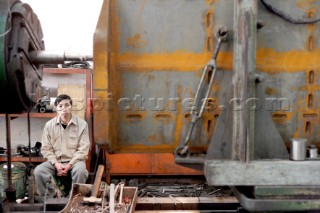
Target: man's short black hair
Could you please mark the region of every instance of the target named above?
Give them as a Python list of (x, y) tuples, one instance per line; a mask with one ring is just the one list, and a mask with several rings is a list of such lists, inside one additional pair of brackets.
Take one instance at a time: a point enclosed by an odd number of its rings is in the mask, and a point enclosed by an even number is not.
[(72, 100), (70, 96), (65, 94), (62, 94), (60, 95), (56, 98), (54, 102), (54, 106), (56, 106), (63, 100), (70, 100), (70, 104), (72, 105)]

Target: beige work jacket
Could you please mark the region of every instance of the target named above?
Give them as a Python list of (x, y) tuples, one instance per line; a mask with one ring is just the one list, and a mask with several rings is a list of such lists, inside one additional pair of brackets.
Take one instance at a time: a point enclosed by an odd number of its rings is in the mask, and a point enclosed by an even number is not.
[(80, 118), (72, 114), (72, 117), (68, 124), (65, 130), (60, 123), (60, 120), (58, 116), (48, 121), (45, 126), (42, 137), (42, 143), (41, 152), (44, 158), (53, 164), (57, 162), (64, 163), (68, 163), (72, 165), (79, 161), (87, 159), (90, 143), (89, 139), (88, 126), (87, 122)]

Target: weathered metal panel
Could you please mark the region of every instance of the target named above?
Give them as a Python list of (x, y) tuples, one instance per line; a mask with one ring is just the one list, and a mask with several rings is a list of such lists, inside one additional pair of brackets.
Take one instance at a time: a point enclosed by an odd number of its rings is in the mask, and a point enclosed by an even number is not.
[[(258, 19), (265, 22), (265, 26), (258, 31), (258, 42), (257, 67), (267, 76), (267, 80), (262, 83), (266, 85), (266, 92), (267, 98), (284, 98), (288, 101), (290, 105), (280, 110), (273, 110), (273, 119), (279, 130), (281, 135), (287, 146), (289, 146), (289, 140), (293, 137), (307, 137), (310, 143), (317, 143), (319, 139), (317, 132), (319, 126), (315, 124), (318, 122), (317, 102), (316, 99), (318, 91), (317, 87), (318, 83), (319, 67), (317, 63), (319, 43), (315, 41), (319, 34), (319, 28), (314, 24), (293, 24), (266, 10), (264, 6), (260, 3), (260, 8), (258, 14)], [(318, 17), (317, 9), (320, 5), (320, 1), (314, 1), (310, 2), (304, 1), (271, 1), (269, 0), (265, 2), (271, 3), (276, 8), (282, 11), (289, 17), (302, 20), (310, 20)], [(314, 100), (309, 102), (310, 97)], [(310, 81), (309, 79), (310, 74), (312, 76)]]
[[(96, 101), (95, 119), (95, 139), (97, 144), (108, 144), (111, 152), (172, 152), (177, 145), (183, 140), (188, 128), (190, 107), (195, 93), (203, 68), (212, 56), (214, 41), (213, 33), (216, 28), (213, 21), (213, 12), (216, 1), (193, 1), (188, 0), (176, 2), (168, 0), (162, 1), (125, 0), (115, 1), (110, 0), (110, 9), (105, 4), (102, 13), (103, 17), (99, 21), (99, 29), (96, 33), (107, 48), (99, 45), (99, 41), (94, 42), (96, 46), (95, 55), (102, 56), (95, 60), (96, 70), (94, 76), (94, 86), (95, 98), (102, 99), (103, 106), (99, 108), (99, 100)], [(221, 83), (228, 84), (231, 80), (231, 72), (218, 72), (212, 89), (214, 106), (211, 111), (205, 112), (203, 120), (199, 122), (198, 127), (193, 136), (193, 148), (205, 151), (208, 143), (212, 135), (219, 111), (220, 101), (224, 101), (224, 95), (225, 87), (221, 87)], [(109, 10), (108, 16), (109, 22), (105, 16), (105, 10)], [(105, 30), (102, 26), (103, 19), (106, 25)], [(226, 63), (232, 60), (227, 59)]]
[[(111, 0), (105, 1), (104, 5), (110, 4), (110, 8), (105, 6), (102, 11), (96, 34), (100, 40), (95, 39), (95, 57), (94, 88), (95, 98), (100, 99), (104, 108), (95, 111), (95, 139), (98, 144), (112, 144), (110, 150), (114, 152), (172, 152), (177, 145), (182, 142), (188, 128), (188, 112), (181, 103), (187, 98), (193, 98), (200, 78), (202, 69), (212, 56), (214, 44), (214, 32), (218, 27), (223, 26), (233, 29), (234, 0), (183, 0), (179, 1), (159, 0)], [(293, 24), (267, 10), (261, 1), (257, 1), (258, 5), (257, 20), (265, 25), (257, 33), (256, 68), (257, 73), (262, 73), (265, 77), (262, 83), (265, 88), (264, 94), (267, 98), (284, 99), (285, 107), (273, 108), (266, 104), (280, 134), (287, 146), (291, 137), (305, 137), (312, 143), (319, 143), (319, 103), (318, 99), (319, 95), (319, 43), (317, 39), (319, 32), (317, 24)], [(205, 112), (202, 120), (198, 124), (193, 136), (193, 148), (204, 151), (211, 138), (220, 111), (218, 106), (225, 103), (225, 94), (231, 83), (233, 55), (233, 30), (230, 30), (231, 34), (226, 45), (222, 45), (217, 61), (219, 71), (210, 95), (213, 100), (217, 110)], [(318, 18), (319, 1), (284, 0), (280, 1), (265, 0), (291, 17), (305, 20)], [(179, 98), (181, 102), (177, 102), (177, 110), (120, 110), (118, 101), (123, 98), (128, 98), (132, 101), (138, 94), (148, 103), (150, 98)], [(114, 110), (105, 109), (111, 98), (116, 104)]]
[(108, 154), (107, 152), (106, 157), (107, 163), (111, 162), (110, 163), (110, 167), (108, 167), (108, 174), (113, 175), (128, 175), (132, 174), (141, 175), (150, 175), (154, 174), (159, 175), (201, 175), (203, 174), (202, 170), (201, 172), (193, 169), (191, 169), (175, 164), (173, 154), (169, 153), (134, 153), (112, 154)]
[(141, 0), (135, 1), (129, 0), (118, 0), (117, 3), (116, 9), (119, 16), (119, 34), (120, 38), (119, 43), (120, 47), (119, 54), (128, 53), (138, 54), (149, 53), (156, 53), (160, 54), (166, 52), (173, 53), (179, 50), (194, 53), (202, 53), (205, 48), (205, 40), (207, 36), (204, 26), (205, 24), (204, 17), (207, 12), (208, 8), (206, 1), (197, 1), (193, 0), (189, 1), (184, 0), (180, 1), (164, 0)]
[[(319, 73), (319, 66), (316, 62), (319, 54), (319, 42), (315, 42), (319, 34), (319, 30), (316, 24), (293, 24), (268, 11), (262, 3), (258, 0), (258, 21), (262, 22), (265, 26), (257, 31), (257, 72), (264, 74), (265, 80), (261, 83), (266, 87), (265, 94), (267, 99), (273, 98), (282, 99), (290, 105), (280, 108), (273, 107), (273, 109), (268, 106), (268, 111), (272, 113), (273, 119), (283, 139), (288, 147), (290, 138), (295, 137), (307, 137), (310, 143), (318, 143), (319, 134), (317, 134), (319, 118), (317, 109), (319, 105), (316, 97), (318, 97)], [(319, 18), (317, 10), (320, 4), (320, 1), (272, 1), (268, 0), (275, 8), (283, 10), (287, 15), (296, 19), (310, 20)], [(224, 20), (226, 25), (230, 25), (230, 19), (222, 11), (229, 11), (233, 5), (228, 1), (219, 1), (216, 6), (222, 9), (215, 10), (215, 23)]]

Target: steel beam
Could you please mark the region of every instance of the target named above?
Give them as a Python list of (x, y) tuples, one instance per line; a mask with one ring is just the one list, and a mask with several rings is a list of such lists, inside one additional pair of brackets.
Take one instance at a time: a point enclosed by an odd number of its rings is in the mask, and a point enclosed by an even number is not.
[(254, 194), (256, 198), (275, 198), (294, 197), (305, 198), (309, 198), (313, 196), (318, 196), (319, 198), (320, 192), (320, 187), (318, 186), (258, 186), (254, 187)]
[(240, 186), (281, 186), (298, 185), (311, 186), (315, 186), (319, 185), (320, 169), (319, 161), (301, 161), (279, 160), (263, 160), (259, 161), (257, 160), (246, 163), (239, 161), (209, 160), (207, 160), (205, 164), (204, 171), (208, 184), (217, 186), (221, 185)]
[(256, 57), (256, 34), (257, 12), (257, 0), (236, 0), (234, 3), (234, 59), (233, 63), (234, 67), (233, 84), (234, 89), (233, 110), (233, 122), (232, 155), (232, 160), (239, 160), (243, 162), (251, 160), (253, 156), (254, 149), (253, 145), (254, 141), (254, 110), (251, 110), (246, 107), (246, 101), (255, 97), (255, 79)]
[(249, 192), (250, 188), (246, 189), (246, 187), (236, 187), (234, 190), (235, 194), (243, 208), (250, 212), (271, 212), (269, 211), (276, 212), (319, 212), (320, 207), (320, 203), (319, 196), (301, 197), (292, 197), (284, 196), (280, 198), (278, 197), (274, 197), (262, 199), (252, 197)]

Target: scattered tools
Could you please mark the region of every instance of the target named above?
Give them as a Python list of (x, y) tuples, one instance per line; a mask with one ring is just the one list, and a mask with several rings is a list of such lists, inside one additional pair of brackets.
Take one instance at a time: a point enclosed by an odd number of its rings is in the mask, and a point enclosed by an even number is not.
[(175, 184), (151, 183), (140, 185), (138, 193), (138, 197), (202, 197), (206, 196), (219, 197), (226, 197), (233, 196), (230, 187), (224, 186), (225, 187), (209, 186), (204, 183), (194, 183), (196, 184), (181, 183)]
[(104, 165), (99, 165), (97, 170), (95, 178), (90, 197), (84, 197), (83, 200), (84, 203), (100, 203), (102, 202), (102, 198), (97, 198), (98, 193), (100, 188), (101, 180), (103, 175), (104, 169)]
[[(70, 213), (89, 212), (112, 213), (129, 213), (134, 212), (137, 196), (138, 187), (126, 187), (124, 182), (122, 182), (116, 185), (112, 182), (109, 187), (109, 185), (102, 181), (99, 188), (100, 196), (99, 194), (95, 197), (98, 199), (94, 202), (89, 203), (89, 197), (85, 197), (91, 192), (92, 192), (91, 196), (94, 196), (94, 190), (92, 185), (86, 184), (74, 184), (71, 195), (72, 195), (68, 203), (64, 209), (59, 213)], [(97, 183), (99, 179), (95, 178), (96, 179), (95, 183)], [(86, 200), (86, 202), (84, 202), (84, 197)], [(99, 175), (98, 172), (96, 177)]]
[(17, 153), (20, 153), (18, 154), (24, 157), (29, 157), (29, 155), (32, 157), (41, 157), (41, 152), (40, 152), (42, 144), (40, 143), (42, 142), (36, 142), (35, 146), (33, 147), (26, 146), (21, 144), (17, 146)]

